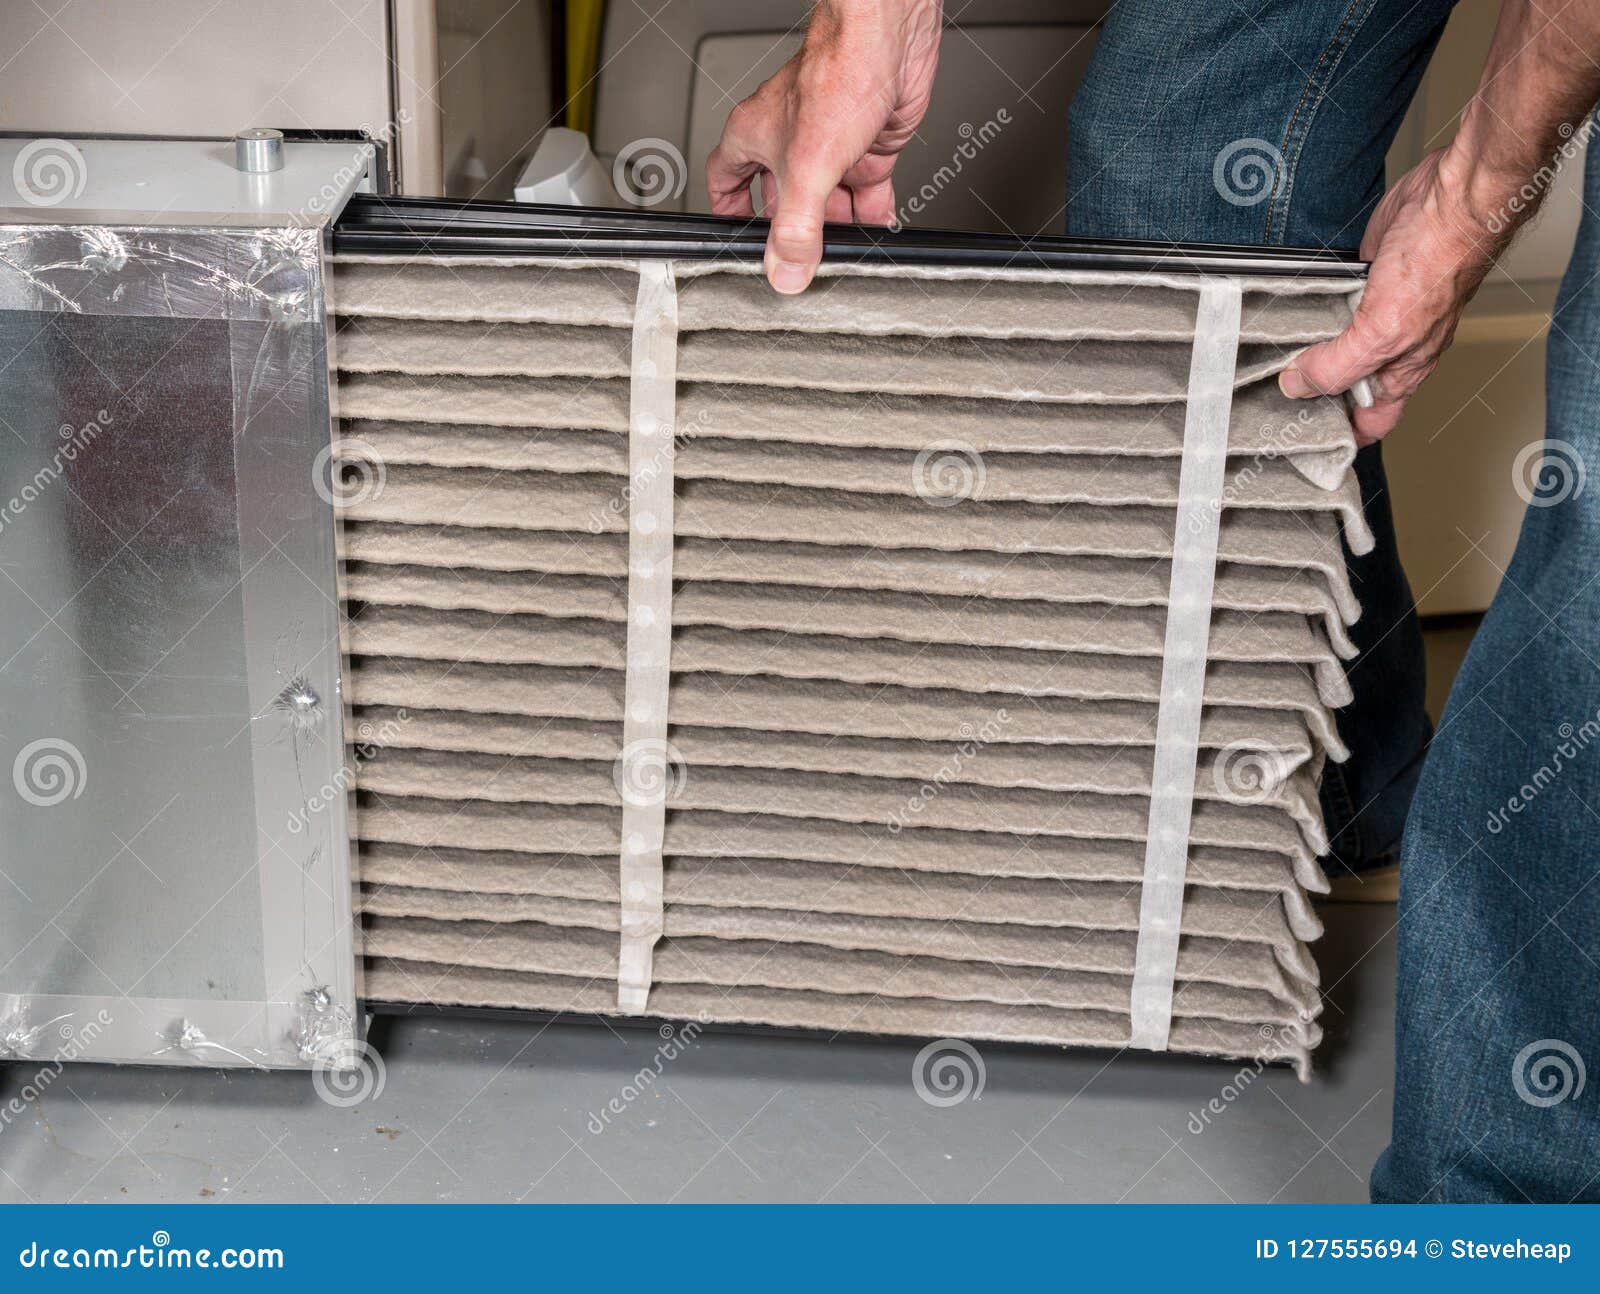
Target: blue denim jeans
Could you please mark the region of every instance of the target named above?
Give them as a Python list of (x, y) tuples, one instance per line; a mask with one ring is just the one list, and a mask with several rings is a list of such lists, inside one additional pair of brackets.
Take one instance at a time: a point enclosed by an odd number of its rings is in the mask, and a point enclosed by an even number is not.
[[(1396, 556), (1377, 452), (1364, 450), (1357, 463), (1378, 549), (1349, 566), (1365, 610), (1357, 628), (1356, 700), (1338, 720), (1354, 756), (1323, 797), (1344, 860), (1357, 865), (1393, 850), (1410, 801), (1399, 914), (1397, 1046), (1392, 1143), (1372, 1173), (1375, 1201), (1600, 1201), (1600, 1076), (1591, 1084), (1585, 1066), (1600, 1063), (1600, 495), (1586, 468), (1600, 463), (1600, 145), (1589, 151), (1585, 215), (1550, 331), (1547, 372), (1548, 438), (1521, 467), (1519, 486), (1531, 498), (1514, 559), (1466, 659), (1419, 778), (1419, 753), (1426, 741), (1419, 632)], [(1253, 243), (1354, 246), (1382, 189), (1382, 160), (1450, 9), (1452, 0), (1248, 0), (1205, 8), (1174, 0), (1122, 0), (1110, 17), (1070, 122), (1068, 227), (1073, 233)], [(1269, 144), (1270, 181), (1257, 198), (1249, 173), (1215, 161), (1241, 140)]]
[(1419, 786), (1405, 840), (1401, 887), (1396, 1092), (1392, 1143), (1372, 1174), (1375, 1201), (1600, 1201), (1600, 1075), (1585, 1070), (1600, 1063), (1600, 674), (1600, 491), (1586, 478), (1600, 463), (1600, 150), (1591, 143), (1585, 178), (1585, 212), (1557, 303), (1547, 343), (1547, 439), (1520, 466), (1516, 483), (1530, 500), (1512, 560), (1454, 685)]
[[(1384, 188), (1384, 159), (1448, 16), (1454, 0), (1233, 0), (1212, 6), (1181, 0), (1123, 0), (1112, 9), (1068, 120), (1067, 231), (1091, 236), (1337, 248), (1355, 248)], [(1328, 871), (1360, 870), (1395, 861), (1430, 731), (1424, 707), (1423, 649), (1413, 599), (1399, 561), (1380, 451), (1375, 445), (1358, 453), (1356, 467), (1376, 547), (1364, 557), (1346, 556), (1352, 584), (1364, 610), (1351, 634), (1360, 652), (1349, 672), (1356, 699), (1337, 716), (1351, 759), (1328, 768), (1321, 796), (1332, 848)]]

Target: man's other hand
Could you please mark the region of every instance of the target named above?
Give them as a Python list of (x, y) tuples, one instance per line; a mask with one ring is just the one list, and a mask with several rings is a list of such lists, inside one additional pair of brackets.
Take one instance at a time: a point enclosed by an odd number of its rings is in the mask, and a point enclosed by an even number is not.
[(720, 142), (707, 161), (707, 181), (713, 211), (719, 215), (755, 216), (754, 183), (760, 176), (763, 207), (773, 218), (765, 255), (766, 275), (774, 288), (789, 295), (806, 289), (821, 259), (824, 221), (891, 225), (896, 222), (892, 174), (900, 150), (911, 139), (928, 106), (936, 69), (942, 18), (942, 0), (818, 0), (801, 51), (730, 113)]

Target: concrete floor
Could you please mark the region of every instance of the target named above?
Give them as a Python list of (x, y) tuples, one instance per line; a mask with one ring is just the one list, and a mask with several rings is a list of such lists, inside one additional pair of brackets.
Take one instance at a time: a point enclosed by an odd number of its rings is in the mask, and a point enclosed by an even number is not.
[[(661, 1042), (654, 1030), (426, 1017), (394, 1019), (380, 1025), (383, 1089), (353, 1107), (328, 1104), (305, 1074), (68, 1066), (0, 1132), (0, 1201), (845, 1201), (1364, 1201), (1366, 1171), (1389, 1137), (1394, 907), (1330, 903), (1322, 909), (1329, 932), (1317, 946), (1329, 991), (1317, 1076), (1304, 1086), (1287, 1071), (1142, 1054), (1078, 1053), (979, 1047), (986, 1079), (980, 1096), (941, 1109), (921, 1100), (910, 1081), (919, 1044), (704, 1034), (631, 1103), (623, 1090), (640, 1068), (653, 1067)], [(0, 1109), (34, 1076), (30, 1066), (0, 1069)], [(615, 1096), (622, 1108), (606, 1124), (594, 1119)]]
[[(378, 1022), (382, 1088), (356, 1105), (330, 1104), (305, 1074), (67, 1066), (18, 1117), (6, 1112), (34, 1069), (0, 1065), (0, 1201), (841, 1201), (1365, 1201), (1369, 1166), (1389, 1139), (1396, 908), (1388, 905), (1324, 904), (1327, 933), (1316, 947), (1327, 994), (1315, 1079), (1303, 1086), (1288, 1071), (1133, 1053), (1073, 1053), (981, 1046), (982, 1095), (940, 1108), (920, 1099), (911, 1081), (919, 1043), (704, 1034), (669, 1062), (644, 1094), (627, 1099), (629, 1080), (658, 1062), (662, 1040), (650, 1029), (418, 1016)], [(1436, 718), (1475, 624), (1440, 625), (1428, 630), (1430, 710)], [(622, 1113), (598, 1118), (615, 1097)]]

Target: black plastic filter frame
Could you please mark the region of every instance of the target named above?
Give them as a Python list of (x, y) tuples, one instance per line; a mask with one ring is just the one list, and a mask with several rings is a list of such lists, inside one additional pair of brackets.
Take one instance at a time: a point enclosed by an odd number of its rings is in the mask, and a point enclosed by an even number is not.
[[(474, 255), (761, 260), (769, 222), (702, 215), (532, 204), (360, 195), (352, 196), (333, 229), (335, 252), (407, 255)], [(824, 237), (824, 260), (838, 263), (1131, 271), (1362, 278), (1368, 267), (1352, 251), (1001, 235), (940, 230), (888, 229), (856, 225), (827, 225)]]

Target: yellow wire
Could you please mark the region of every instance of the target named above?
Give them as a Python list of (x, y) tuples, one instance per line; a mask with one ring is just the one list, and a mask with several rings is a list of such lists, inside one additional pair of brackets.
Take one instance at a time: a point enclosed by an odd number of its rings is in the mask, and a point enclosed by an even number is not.
[(598, 71), (605, 0), (566, 0), (566, 70), (568, 90), (565, 118), (567, 127), (589, 134), (593, 127), (595, 78)]

